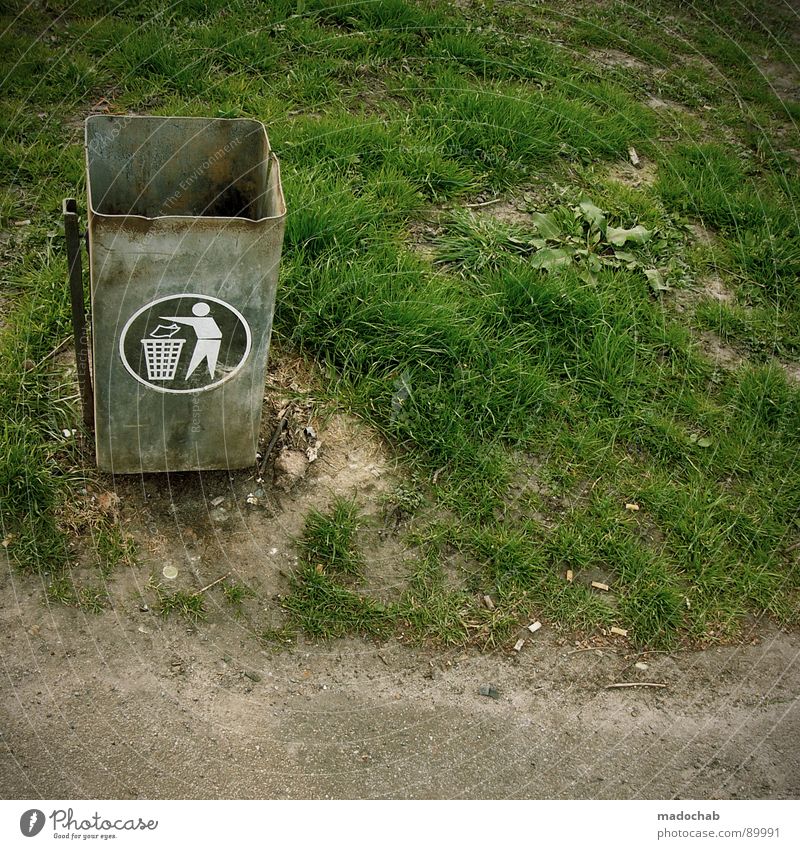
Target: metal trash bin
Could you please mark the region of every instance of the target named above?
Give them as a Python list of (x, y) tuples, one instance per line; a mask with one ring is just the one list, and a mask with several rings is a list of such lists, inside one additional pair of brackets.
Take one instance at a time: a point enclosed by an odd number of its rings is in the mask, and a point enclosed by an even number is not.
[(96, 455), (99, 468), (114, 473), (129, 473), (241, 468), (255, 463), (285, 215), (279, 167), (263, 124), (255, 120), (160, 117), (94, 116), (87, 119), (85, 129)]

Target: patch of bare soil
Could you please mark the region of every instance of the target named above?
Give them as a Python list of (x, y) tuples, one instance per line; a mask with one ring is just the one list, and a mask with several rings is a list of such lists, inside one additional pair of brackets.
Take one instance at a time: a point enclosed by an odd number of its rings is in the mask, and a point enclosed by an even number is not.
[(695, 113), (690, 109), (684, 105), (676, 101), (660, 98), (655, 96), (651, 96), (645, 101), (645, 105), (652, 109), (657, 110), (671, 111), (679, 113), (695, 115)]
[(589, 50), (588, 55), (598, 64), (605, 67), (620, 67), (653, 73), (653, 69), (651, 65), (625, 52), (610, 48), (600, 50)]
[(609, 167), (607, 174), (608, 178), (633, 188), (638, 188), (652, 186), (657, 178), (657, 167), (655, 163), (640, 157), (637, 165), (622, 162), (616, 163)]
[(431, 222), (424, 222), (416, 221), (409, 225), (408, 236), (409, 246), (422, 258), (432, 263), (435, 259), (435, 238), (443, 232), (439, 226)]
[[(193, 591), (224, 575), (257, 591), (260, 609), (251, 604), (251, 624), (255, 631), (284, 625), (277, 598), (289, 590), (288, 577), (297, 563), (296, 543), (311, 510), (326, 511), (337, 496), (358, 500), (366, 527), (360, 543), (366, 557), (365, 582), (388, 598), (402, 582), (417, 553), (407, 550), (397, 534), (383, 533), (382, 503), (397, 482), (395, 463), (383, 443), (353, 416), (323, 408), (316, 400), (312, 386), (318, 378), (302, 360), (277, 354), (270, 363), (262, 440), (263, 451), (277, 432), (272, 454), (251, 470), (118, 477), (104, 482), (120, 499), (119, 511), (125, 529), (135, 540), (140, 552), (140, 563), (130, 574), (110, 582), (116, 607), (131, 597), (147, 598), (146, 584), (151, 575), (169, 590)], [(178, 578), (164, 579), (164, 566), (177, 568)], [(280, 416), (288, 422), (280, 432), (277, 427)]]
[(516, 227), (531, 228), (531, 217), (514, 199), (496, 199), (474, 204), (470, 206), (471, 211), (478, 216), (489, 217), (504, 224)]
[(800, 90), (800, 75), (797, 68), (778, 61), (767, 61), (760, 62), (760, 69), (774, 91), (782, 101), (797, 101)]
[(736, 296), (728, 287), (723, 279), (718, 274), (707, 274), (698, 278), (692, 285), (671, 290), (669, 296), (675, 306), (677, 312), (682, 313), (693, 310), (700, 300), (712, 300), (719, 303), (732, 304), (736, 302)]
[(734, 370), (746, 362), (747, 357), (737, 349), (727, 344), (714, 332), (705, 330), (700, 333), (698, 338), (700, 347), (704, 355), (718, 367), (727, 370)]
[(779, 362), (789, 380), (795, 383), (800, 383), (800, 363), (786, 360), (780, 360)]
[[(381, 502), (399, 478), (390, 450), (360, 422), (317, 403), (312, 370), (295, 358), (272, 358), (264, 443), (281, 413), (292, 417), (275, 450), (318, 453), (283, 490), (273, 486), (272, 469), (103, 479), (105, 491), (87, 492), (82, 509), (114, 510), (141, 546), (139, 562), (117, 570), (107, 583), (112, 605), (97, 615), (44, 601), (42, 580), (19, 574), (4, 557), (0, 579), (0, 629), (4, 673), (0, 698), (0, 782), (6, 798), (683, 798), (795, 797), (800, 789), (799, 635), (762, 628), (748, 645), (697, 652), (637, 654), (619, 637), (576, 643), (548, 624), (527, 638), (521, 652), (446, 651), (358, 639), (271, 645), (258, 638), (262, 630), (285, 624), (278, 599), (296, 562), (295, 540), (310, 509), (324, 509), (335, 495), (357, 496), (369, 520), (361, 540), (367, 563), (366, 590), (385, 599), (396, 597), (413, 569), (414, 552), (381, 516)], [(224, 574), (257, 590), (238, 611), (226, 601), (219, 585), (204, 593), (208, 618), (194, 627), (177, 616), (158, 616), (149, 578), (155, 575), (166, 590), (199, 591)], [(462, 586), (471, 566), (454, 556), (446, 568), (448, 586)], [(533, 466), (522, 488), (550, 499)], [(164, 566), (175, 567), (177, 578), (165, 577)]]

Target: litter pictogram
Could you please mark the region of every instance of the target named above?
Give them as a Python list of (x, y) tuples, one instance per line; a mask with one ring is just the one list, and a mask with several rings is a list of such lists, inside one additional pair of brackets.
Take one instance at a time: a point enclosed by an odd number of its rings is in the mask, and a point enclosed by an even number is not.
[(168, 326), (160, 325), (153, 330), (149, 337), (141, 340), (144, 351), (148, 381), (169, 381), (174, 380), (181, 352), (186, 340), (170, 338), (181, 329), (176, 323)]
[(120, 356), (128, 372), (140, 382), (162, 392), (176, 393), (201, 391), (212, 388), (237, 373), (248, 357), (251, 344), (250, 329), (240, 312), (225, 302), (213, 297), (187, 294), (161, 298), (139, 309), (126, 323), (120, 340)]

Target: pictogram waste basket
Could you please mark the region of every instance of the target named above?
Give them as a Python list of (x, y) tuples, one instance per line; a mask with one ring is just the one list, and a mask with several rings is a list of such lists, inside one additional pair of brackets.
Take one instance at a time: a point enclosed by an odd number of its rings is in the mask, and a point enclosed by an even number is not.
[(243, 468), (255, 462), (286, 209), (277, 159), (270, 149), (265, 125), (255, 120), (158, 117), (94, 116), (86, 119), (86, 141), (94, 415), (98, 467), (109, 472), (126, 473)]

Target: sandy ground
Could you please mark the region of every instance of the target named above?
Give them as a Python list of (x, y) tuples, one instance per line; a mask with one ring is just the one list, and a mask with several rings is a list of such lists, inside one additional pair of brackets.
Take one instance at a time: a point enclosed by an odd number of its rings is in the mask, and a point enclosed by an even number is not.
[[(647, 673), (631, 668), (633, 658), (610, 650), (576, 651), (543, 629), (536, 642), (519, 655), (425, 652), (392, 642), (377, 644), (357, 639), (267, 651), (231, 619), (210, 620), (195, 633), (183, 623), (140, 612), (139, 618), (110, 611), (90, 618), (62, 606), (42, 614), (39, 592), (6, 573), (0, 622), (4, 669), (1, 706), (0, 786), (6, 798), (794, 798), (800, 789), (799, 635), (774, 631), (750, 645), (695, 653), (647, 655)], [(607, 683), (645, 679), (668, 687), (607, 689)], [(498, 700), (478, 694), (485, 684), (495, 685)]]

